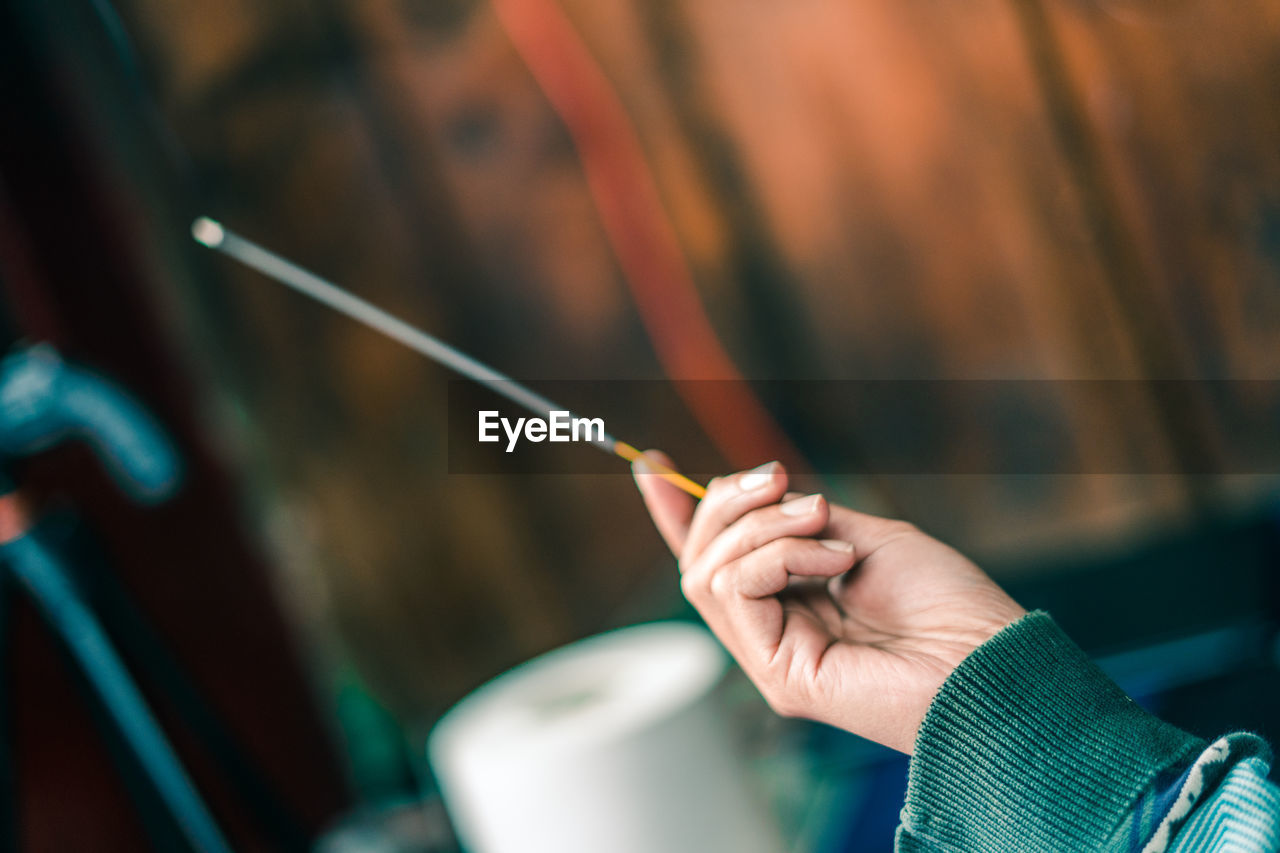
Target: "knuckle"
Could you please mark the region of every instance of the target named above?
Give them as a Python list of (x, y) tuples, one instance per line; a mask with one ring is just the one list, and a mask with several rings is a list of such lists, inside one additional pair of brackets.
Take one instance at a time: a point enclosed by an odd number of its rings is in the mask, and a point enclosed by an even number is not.
[(754, 598), (781, 593), (786, 587), (788, 582), (787, 563), (782, 551), (777, 544), (771, 543), (747, 556), (741, 561), (750, 580), (743, 588), (744, 593)]
[(696, 603), (704, 599), (708, 584), (704, 572), (690, 571), (681, 576), (681, 591), (690, 602)]
[(891, 536), (900, 536), (918, 533), (919, 529), (913, 524), (907, 521), (894, 519), (886, 522), (884, 534)]
[(765, 510), (756, 510), (747, 514), (732, 526), (732, 534), (735, 538), (735, 543), (741, 551), (754, 551), (768, 541), (768, 531), (770, 518)]
[(771, 541), (756, 549), (755, 553), (758, 559), (770, 566), (787, 566), (795, 549), (799, 546), (799, 540), (789, 537), (783, 537)]
[(708, 589), (711, 596), (715, 598), (721, 598), (726, 596), (733, 591), (734, 582), (733, 573), (725, 568), (713, 572), (709, 580)]
[(703, 501), (704, 504), (709, 503), (715, 504), (724, 500), (726, 496), (726, 492), (728, 485), (726, 478), (722, 477), (714, 477), (707, 485), (707, 493)]

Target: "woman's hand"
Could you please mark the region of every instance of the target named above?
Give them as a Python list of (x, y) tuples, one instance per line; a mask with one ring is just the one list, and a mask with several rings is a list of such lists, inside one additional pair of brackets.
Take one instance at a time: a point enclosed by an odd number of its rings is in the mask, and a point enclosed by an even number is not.
[[(658, 476), (645, 473), (642, 459), (636, 466), (636, 480), (657, 527), (680, 562), (683, 592), (778, 713), (821, 720), (909, 754), (928, 706), (946, 677), (971, 651), (1025, 611), (966, 557), (904, 522), (880, 518), (827, 504), (822, 496), (787, 494), (787, 472), (777, 463), (714, 480), (700, 504)], [(664, 455), (649, 453), (666, 464)]]

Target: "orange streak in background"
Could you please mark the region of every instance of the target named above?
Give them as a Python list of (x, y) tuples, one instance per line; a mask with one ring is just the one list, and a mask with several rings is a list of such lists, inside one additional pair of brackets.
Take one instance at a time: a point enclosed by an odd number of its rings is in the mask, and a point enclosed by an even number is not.
[[(493, 6), (512, 43), (573, 139), (598, 213), (661, 366), (700, 425), (734, 468), (746, 468), (761, 462), (760, 453), (807, 468), (801, 456), (749, 388), (719, 340), (705, 312), (674, 229), (665, 212), (637, 133), (616, 93), (561, 8), (551, 0), (494, 0)], [(729, 380), (700, 395), (696, 383), (680, 380)]]

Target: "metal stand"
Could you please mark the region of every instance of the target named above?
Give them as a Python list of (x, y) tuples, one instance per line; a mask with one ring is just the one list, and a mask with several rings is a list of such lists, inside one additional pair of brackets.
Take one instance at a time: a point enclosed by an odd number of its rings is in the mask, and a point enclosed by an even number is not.
[[(42, 613), (49, 625), (65, 645), (159, 797), (192, 847), (203, 853), (230, 853), (230, 848), (95, 615), (79, 593), (64, 565), (23, 527), (10, 530), (0, 544), (1, 570), (15, 578)], [(0, 516), (25, 522), (15, 490), (0, 496)]]
[[(0, 588), (8, 594), (20, 588), (31, 598), (82, 674), (121, 740), (189, 845), (202, 853), (230, 853), (230, 848), (94, 612), (63, 562), (31, 532), (31, 523), (16, 487), (4, 474), (15, 459), (44, 449), (72, 436), (86, 440), (97, 452), (122, 489), (137, 501), (158, 501), (167, 498), (177, 486), (180, 471), (177, 457), (163, 432), (127, 394), (99, 377), (66, 365), (51, 347), (39, 346), (9, 355), (0, 365), (0, 458), (5, 464), (0, 469)], [(0, 747), (0, 784), (9, 783), (4, 806), (14, 809), (13, 770), (6, 724)], [(16, 814), (9, 814), (2, 828), (11, 832)], [(0, 616), (0, 637), (8, 627)]]

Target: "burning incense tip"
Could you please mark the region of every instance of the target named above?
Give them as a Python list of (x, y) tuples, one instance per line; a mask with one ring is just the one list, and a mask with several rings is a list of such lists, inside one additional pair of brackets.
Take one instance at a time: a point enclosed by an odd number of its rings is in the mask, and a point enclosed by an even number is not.
[(203, 216), (196, 219), (191, 226), (191, 234), (197, 241), (210, 248), (218, 248), (222, 243), (225, 237), (225, 232), (222, 226), (215, 220)]

